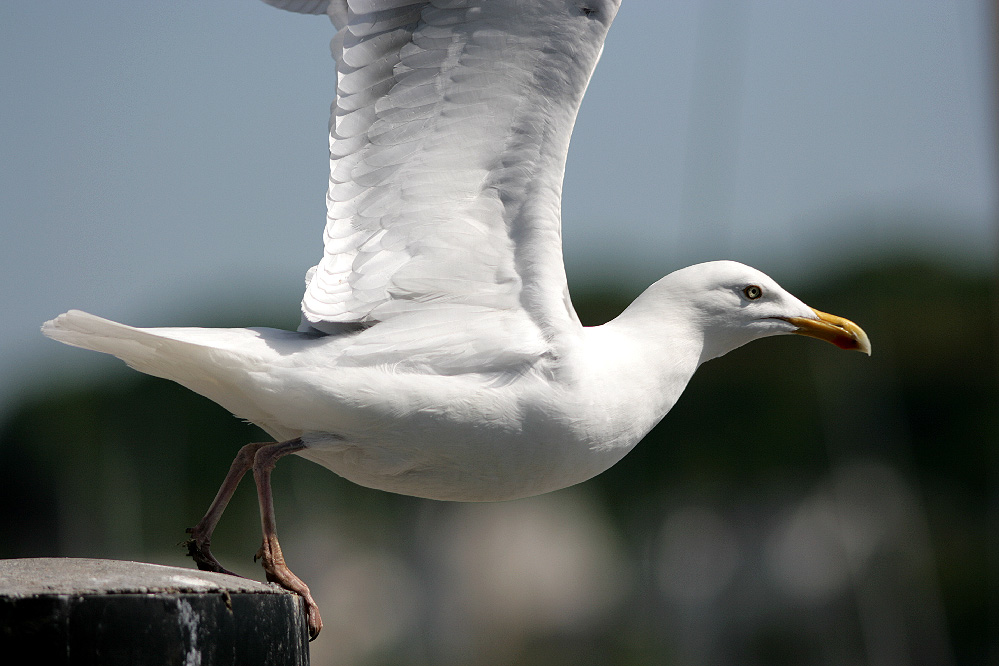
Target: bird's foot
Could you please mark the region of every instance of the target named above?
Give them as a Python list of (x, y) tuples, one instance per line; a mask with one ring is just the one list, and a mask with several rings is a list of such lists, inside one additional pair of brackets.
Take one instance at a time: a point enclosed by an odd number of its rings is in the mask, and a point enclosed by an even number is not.
[(279, 546), (275, 539), (272, 545), (269, 540), (265, 539), (260, 549), (254, 557), (254, 561), (261, 560), (268, 581), (276, 583), (283, 587), (300, 595), (304, 599), (310, 641), (317, 637), (323, 626), (318, 606), (311, 594), (309, 587), (289, 569), (285, 562)]
[(188, 555), (193, 558), (199, 570), (221, 573), (236, 576), (238, 575), (224, 568), (213, 555), (210, 550), (210, 539), (206, 536), (198, 534), (197, 528), (187, 528), (186, 532), (193, 536), (181, 544), (187, 547)]

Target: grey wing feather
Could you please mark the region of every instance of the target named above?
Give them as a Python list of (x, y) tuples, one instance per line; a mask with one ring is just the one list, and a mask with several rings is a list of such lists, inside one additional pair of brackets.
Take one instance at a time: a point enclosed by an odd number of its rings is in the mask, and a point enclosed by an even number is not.
[[(466, 305), (468, 312), (522, 310), (542, 332), (579, 324), (568, 302), (561, 248), (560, 199), (565, 160), (575, 115), (619, 2), (615, 0), (593, 0), (583, 4), (561, 0), (432, 0), (348, 0), (327, 8), (339, 30), (331, 45), (337, 68), (337, 94), (330, 125), (331, 164), (323, 258), (309, 274), (303, 304), (304, 325), (321, 330), (347, 322), (374, 322), (439, 308), (453, 318)], [(322, 4), (306, 0), (273, 0), (272, 4), (312, 11)]]

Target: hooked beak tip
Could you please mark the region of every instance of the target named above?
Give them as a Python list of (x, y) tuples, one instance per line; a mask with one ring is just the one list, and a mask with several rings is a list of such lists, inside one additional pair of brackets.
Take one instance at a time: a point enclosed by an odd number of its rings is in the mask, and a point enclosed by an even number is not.
[(793, 332), (797, 334), (824, 340), (844, 350), (852, 350), (871, 355), (871, 346), (869, 338), (864, 330), (853, 322), (847, 319), (812, 309), (815, 314), (816, 318), (802, 317), (790, 317), (785, 320), (797, 327)]

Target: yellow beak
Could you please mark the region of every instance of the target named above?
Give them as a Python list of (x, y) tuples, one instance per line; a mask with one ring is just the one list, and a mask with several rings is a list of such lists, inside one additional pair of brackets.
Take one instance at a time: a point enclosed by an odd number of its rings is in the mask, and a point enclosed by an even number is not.
[(788, 321), (797, 327), (794, 333), (824, 340), (833, 344), (845, 350), (855, 350), (871, 355), (871, 346), (867, 334), (856, 324), (850, 320), (813, 309), (817, 319), (802, 317), (787, 317)]

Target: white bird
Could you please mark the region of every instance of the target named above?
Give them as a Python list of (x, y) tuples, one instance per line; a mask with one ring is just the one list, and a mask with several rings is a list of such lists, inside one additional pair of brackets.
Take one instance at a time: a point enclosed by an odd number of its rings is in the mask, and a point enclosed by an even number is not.
[(115, 355), (137, 370), (178, 382), (264, 429), (277, 441), (242, 448), (208, 513), (191, 532), (190, 551), (201, 568), (225, 571), (210, 553), (210, 536), (241, 476), (252, 468), (260, 500), (264, 540), (260, 553), (268, 578), (304, 595), (313, 638), (322, 624), (307, 586), (286, 567), (276, 535), (269, 474), (277, 458), (293, 452), (363, 486), (427, 498), (467, 501), (507, 500), (544, 493), (584, 481), (616, 464), (670, 410), (699, 365), (759, 337), (796, 332), (870, 354), (868, 336), (852, 322), (811, 309), (756, 269), (729, 261), (704, 263), (673, 272), (647, 289), (619, 317), (601, 326), (582, 327), (570, 302), (562, 257), (560, 203), (565, 160), (576, 113), (620, 1), (613, 0), (266, 0), (289, 10), (328, 14), (338, 31), (331, 45), (337, 68), (337, 91), (330, 128), (331, 169), (323, 257), (307, 274), (299, 332), (269, 329), (135, 328), (72, 310), (43, 325), (44, 334), (65, 343)]

